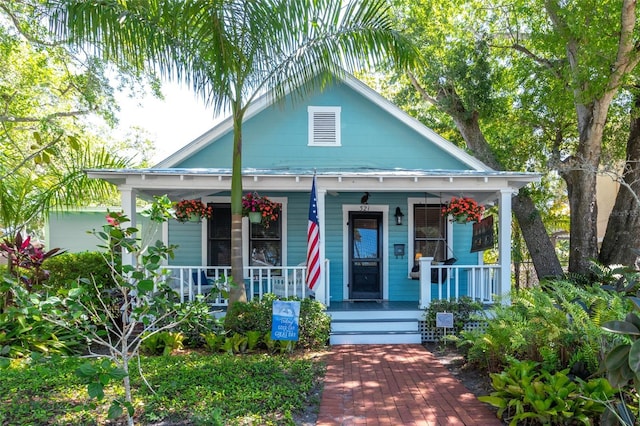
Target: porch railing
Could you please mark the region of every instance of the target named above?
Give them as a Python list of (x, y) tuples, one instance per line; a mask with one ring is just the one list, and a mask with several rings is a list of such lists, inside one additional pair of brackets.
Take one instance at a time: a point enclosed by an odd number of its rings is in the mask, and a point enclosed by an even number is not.
[(496, 264), (486, 265), (450, 265), (434, 264), (430, 258), (420, 258), (420, 308), (426, 308), (433, 299), (458, 299), (463, 296), (467, 296), (484, 304), (494, 304), (494, 296), (500, 293), (500, 274), (501, 266)]
[[(209, 266), (164, 266), (168, 273), (168, 285), (178, 293), (181, 302), (195, 300), (198, 295), (209, 296), (208, 303), (214, 306), (226, 306), (228, 301), (219, 290), (229, 291), (229, 286), (227, 277), (231, 277), (231, 267)], [(251, 300), (255, 297), (261, 299), (264, 293), (273, 293), (282, 297), (296, 296), (302, 298), (306, 297), (309, 293), (306, 284), (306, 266), (280, 266), (276, 267), (244, 267), (244, 283), (247, 294), (247, 299)]]

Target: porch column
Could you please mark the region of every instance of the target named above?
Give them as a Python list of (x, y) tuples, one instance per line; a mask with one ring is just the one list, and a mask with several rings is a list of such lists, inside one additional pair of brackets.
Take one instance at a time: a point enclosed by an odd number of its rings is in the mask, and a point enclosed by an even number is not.
[(503, 304), (510, 304), (511, 279), (511, 263), (512, 213), (512, 205), (511, 200), (515, 191), (511, 189), (500, 189), (499, 212), (499, 235), (498, 246), (500, 269), (498, 296), (501, 296)]
[(429, 305), (431, 301), (432, 297), (431, 292), (431, 267), (434, 257), (422, 257), (418, 260), (419, 264), (420, 277), (419, 281), (420, 291), (419, 295), (420, 299), (419, 308), (422, 309), (426, 309)]
[[(121, 206), (125, 215), (130, 219), (129, 227), (136, 227), (136, 191), (132, 188), (128, 186), (120, 186), (121, 200)], [(132, 254), (127, 252), (123, 250), (122, 255), (122, 259), (123, 265), (131, 265), (135, 262)]]
[(326, 190), (320, 189), (316, 185), (316, 190), (318, 209), (319, 231), (319, 247), (320, 269), (320, 273), (319, 282), (316, 287), (315, 292), (315, 299), (328, 306), (330, 305), (330, 294), (328, 286), (330, 285), (329, 278), (325, 269), (325, 261), (326, 257), (325, 250), (325, 242), (324, 238), (325, 232), (325, 206)]

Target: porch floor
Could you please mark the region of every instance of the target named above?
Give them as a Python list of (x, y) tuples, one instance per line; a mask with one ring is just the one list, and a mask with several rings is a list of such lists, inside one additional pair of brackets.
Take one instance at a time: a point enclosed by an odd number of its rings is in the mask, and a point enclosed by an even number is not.
[(374, 301), (344, 301), (342, 302), (331, 302), (327, 308), (327, 312), (360, 311), (414, 311), (421, 310), (416, 302), (382, 301), (378, 302)]

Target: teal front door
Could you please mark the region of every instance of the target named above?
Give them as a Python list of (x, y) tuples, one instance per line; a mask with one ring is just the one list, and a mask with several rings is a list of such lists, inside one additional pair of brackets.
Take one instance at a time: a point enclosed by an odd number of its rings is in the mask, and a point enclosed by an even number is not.
[(382, 227), (382, 212), (349, 212), (349, 299), (354, 300), (382, 300)]

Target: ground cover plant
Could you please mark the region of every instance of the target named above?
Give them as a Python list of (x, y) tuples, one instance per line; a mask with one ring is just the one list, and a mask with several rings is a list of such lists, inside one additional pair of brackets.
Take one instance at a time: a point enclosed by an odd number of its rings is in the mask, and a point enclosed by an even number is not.
[[(196, 425), (232, 425), (237, 424), (294, 425), (296, 416), (303, 412), (309, 404), (318, 404), (319, 379), (323, 373), (322, 362), (301, 356), (256, 354), (240, 356), (191, 352), (164, 356), (141, 356), (140, 361), (147, 380), (152, 384), (151, 390), (146, 386), (137, 371), (131, 371), (131, 385), (133, 390), (136, 424), (152, 424), (163, 420), (169, 423), (188, 421)], [(86, 391), (86, 382), (75, 373), (85, 361), (78, 357), (58, 358), (14, 361), (1, 371), (0, 390), (0, 425), (44, 424), (57, 425), (85, 425), (108, 424), (107, 413), (109, 404), (90, 399)], [(124, 392), (120, 382), (105, 387), (106, 400), (116, 398)]]

